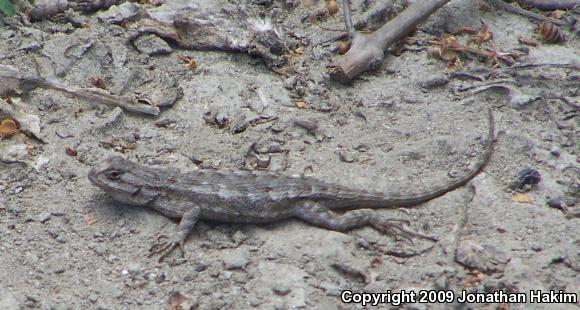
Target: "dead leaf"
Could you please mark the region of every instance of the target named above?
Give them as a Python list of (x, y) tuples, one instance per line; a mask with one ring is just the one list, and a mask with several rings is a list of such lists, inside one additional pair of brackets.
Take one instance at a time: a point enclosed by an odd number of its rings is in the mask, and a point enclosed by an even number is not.
[(550, 12), (551, 13), (547, 16), (554, 19), (562, 19), (562, 18), (566, 13), (566, 11), (562, 10), (557, 10)]
[(436, 41), (431, 41), (432, 47), (429, 48), (429, 54), (433, 57), (441, 59), (447, 61), (451, 61), (456, 59), (459, 55), (463, 48), (455, 36), (451, 35), (445, 35), (440, 39)]
[(334, 0), (329, 0), (327, 3), (327, 9), (330, 16), (331, 14), (331, 16), (335, 14), (339, 11), (339, 7), (338, 3)]
[(175, 291), (171, 293), (171, 294), (168, 301), (169, 303), (169, 310), (187, 310), (195, 308), (192, 302), (192, 299), (187, 297), (183, 295), (178, 292)]
[(90, 83), (94, 86), (101, 89), (105, 89), (107, 88), (107, 84), (106, 80), (101, 77), (95, 77), (97, 76), (89, 78)]
[(485, 42), (490, 41), (493, 37), (493, 33), (489, 31), (488, 26), (487, 24), (483, 24), (483, 25), (476, 34), (473, 35), (470, 41), (470, 42), (474, 42), (478, 46)]
[[(7, 101), (0, 99), (0, 119), (9, 119), (17, 125), (18, 131), (23, 133), (30, 137), (33, 137), (45, 143), (46, 142), (40, 133), (40, 119), (38, 116), (26, 113), (31, 109), (28, 106), (18, 100), (13, 100), (13, 104), (9, 104)], [(11, 123), (7, 123), (1, 126), (8, 126), (4, 129), (13, 129), (13, 125)], [(1, 131), (0, 136), (2, 136)]]
[(509, 309), (509, 304), (503, 303), (501, 304), (497, 307), (497, 310), (509, 310), (510, 308)]
[(464, 66), (464, 64), (462, 60), (458, 58), (457, 58), (454, 60), (449, 62), (447, 67), (451, 70), (459, 70), (463, 68)]
[(187, 56), (177, 55), (177, 59), (178, 58), (184, 62), (186, 67), (191, 70), (194, 71), (198, 68), (198, 64), (194, 58)]
[(15, 121), (9, 118), (2, 120), (2, 122), (0, 122), (0, 139), (11, 136), (11, 135), (20, 131)]
[(76, 157), (78, 154), (77, 150), (71, 147), (67, 147), (65, 150), (65, 153), (70, 156), (72, 157)]
[(469, 276), (465, 279), (464, 283), (464, 287), (474, 287), (480, 284), (484, 280), (485, 274), (482, 272), (478, 270), (473, 270), (469, 272)]
[(374, 257), (371, 261), (370, 266), (372, 268), (377, 268), (384, 264), (382, 259), (378, 257)]
[(96, 222), (94, 219), (94, 217), (90, 214), (85, 214), (84, 216), (84, 220), (86, 225), (89, 226)]
[(297, 108), (302, 109), (304, 109), (306, 106), (306, 102), (302, 100), (297, 101), (295, 103)]
[(479, 10), (483, 12), (491, 12), (491, 7), (484, 3), (481, 3), (480, 1), (479, 6)]
[(338, 45), (337, 48), (337, 52), (342, 55), (343, 54), (345, 54), (349, 50), (351, 46), (350, 41), (346, 40), (341, 40)]
[(301, 47), (298, 47), (293, 50), (294, 52), (295, 53), (299, 55), (300, 55), (304, 54), (305, 50), (304, 51), (304, 47), (300, 46)]
[(532, 199), (527, 194), (517, 193), (512, 197), (512, 201), (514, 202), (521, 203), (532, 203)]
[(550, 22), (546, 21), (541, 24), (540, 25), (537, 29), (537, 30), (544, 40), (550, 43), (562, 43), (566, 41), (566, 38), (564, 34), (559, 30), (557, 26)]
[(537, 42), (530, 38), (520, 36), (519, 38), (518, 36), (518, 41), (522, 44), (533, 47), (539, 46)]

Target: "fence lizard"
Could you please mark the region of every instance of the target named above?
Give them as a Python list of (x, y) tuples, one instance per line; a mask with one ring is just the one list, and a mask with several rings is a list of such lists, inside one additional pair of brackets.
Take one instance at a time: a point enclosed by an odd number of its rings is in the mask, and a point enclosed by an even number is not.
[[(380, 219), (370, 208), (393, 208), (413, 206), (433, 199), (462, 186), (478, 174), (489, 161), (493, 147), (494, 133), (494, 119), (490, 108), (489, 113), (489, 130), (485, 153), (468, 174), (458, 179), (422, 192), (390, 195), (332, 184), (312, 179), (280, 176), (265, 172), (200, 170), (186, 173), (173, 169), (150, 168), (118, 156), (110, 157), (90, 170), (88, 177), (91, 182), (111, 195), (115, 201), (134, 206), (146, 206), (155, 210), (168, 217), (181, 219), (176, 232), (172, 237), (161, 236), (150, 250), (150, 255), (161, 253), (160, 260), (178, 246), (183, 253), (184, 242), (198, 220), (209, 220), (236, 223), (268, 223), (290, 218), (297, 218), (311, 224), (338, 231), (345, 231), (368, 225), (384, 233), (433, 238), (405, 230), (399, 219)], [(333, 211), (348, 211), (339, 215)]]

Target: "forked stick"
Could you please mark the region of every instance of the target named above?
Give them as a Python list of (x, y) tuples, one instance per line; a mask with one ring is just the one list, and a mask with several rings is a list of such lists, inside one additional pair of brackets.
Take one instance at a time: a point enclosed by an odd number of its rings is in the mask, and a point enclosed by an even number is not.
[[(349, 33), (352, 37), (352, 45), (349, 51), (338, 60), (327, 67), (330, 75), (333, 79), (342, 83), (348, 83), (361, 73), (377, 68), (379, 64), (383, 61), (385, 49), (409, 33), (415, 30), (417, 26), (450, 0), (431, 0), (427, 1), (417, 1), (390, 21), (374, 32), (369, 34), (364, 34), (359, 32)], [(342, 10), (345, 12), (345, 22), (349, 31), (348, 26), (352, 23), (350, 15), (350, 8)], [(344, 0), (343, 6), (348, 6), (348, 0)]]

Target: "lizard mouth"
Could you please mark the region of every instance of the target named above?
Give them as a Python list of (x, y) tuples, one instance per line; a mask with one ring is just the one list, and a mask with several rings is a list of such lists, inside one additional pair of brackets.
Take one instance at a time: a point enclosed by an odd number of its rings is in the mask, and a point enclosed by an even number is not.
[(89, 172), (88, 174), (88, 178), (92, 183), (97, 184), (98, 182), (97, 174), (94, 167)]
[(95, 185), (101, 188), (106, 188), (106, 185), (99, 177), (101, 171), (102, 170), (97, 167), (93, 167), (88, 173), (88, 179)]

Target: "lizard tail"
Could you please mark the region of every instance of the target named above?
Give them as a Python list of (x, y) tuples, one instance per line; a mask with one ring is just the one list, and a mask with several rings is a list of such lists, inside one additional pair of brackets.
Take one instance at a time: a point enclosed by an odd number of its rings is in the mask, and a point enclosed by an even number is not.
[(489, 130), (485, 152), (482, 158), (478, 161), (473, 169), (466, 175), (457, 180), (451, 182), (416, 194), (395, 194), (386, 196), (380, 193), (370, 193), (365, 197), (358, 197), (358, 199), (350, 201), (347, 199), (336, 201), (332, 208), (334, 209), (355, 207), (356, 209), (363, 208), (391, 208), (415, 206), (441, 196), (462, 186), (467, 183), (482, 171), (489, 161), (491, 157), (493, 149), (495, 128), (494, 117), (492, 110), (488, 108), (489, 120)]

